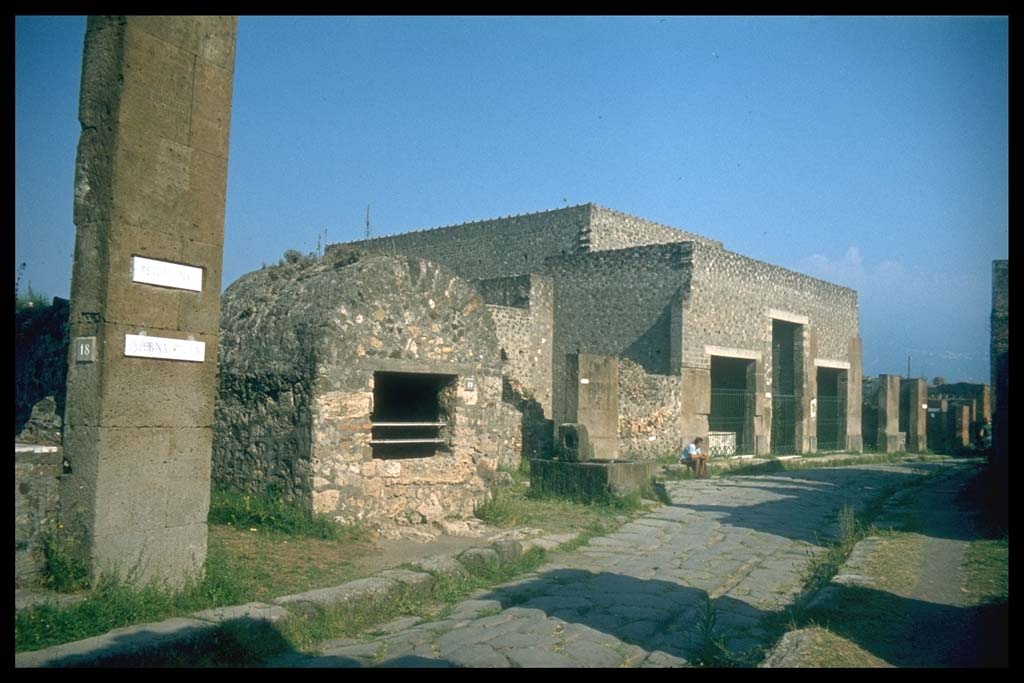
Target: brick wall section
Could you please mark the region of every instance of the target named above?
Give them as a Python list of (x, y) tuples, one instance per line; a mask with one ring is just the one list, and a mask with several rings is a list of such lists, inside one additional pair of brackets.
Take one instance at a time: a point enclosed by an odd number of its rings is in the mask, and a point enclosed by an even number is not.
[(623, 357), (641, 365), (649, 374), (670, 375), (673, 369), (671, 331), (690, 281), (690, 243), (676, 243), (548, 259), (546, 266), (554, 281), (555, 325), (552, 380), (555, 425), (565, 421), (561, 410), (565, 390), (567, 354), (579, 352)]

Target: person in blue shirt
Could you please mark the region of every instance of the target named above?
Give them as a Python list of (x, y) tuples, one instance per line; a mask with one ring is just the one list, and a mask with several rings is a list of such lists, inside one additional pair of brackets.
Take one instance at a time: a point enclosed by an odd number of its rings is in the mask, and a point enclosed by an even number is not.
[(707, 478), (707, 457), (702, 453), (701, 448), (703, 441), (702, 437), (696, 437), (693, 442), (684, 448), (679, 460), (680, 464), (686, 464), (693, 472), (696, 478)]

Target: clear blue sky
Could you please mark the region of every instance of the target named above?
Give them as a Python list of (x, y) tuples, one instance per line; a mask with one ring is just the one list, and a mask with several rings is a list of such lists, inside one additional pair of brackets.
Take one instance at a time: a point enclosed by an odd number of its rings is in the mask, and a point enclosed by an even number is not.
[[(373, 234), (379, 235), (591, 202), (719, 239), (732, 251), (855, 288), (859, 291), (865, 374), (905, 373), (910, 355), (912, 375), (987, 382), (992, 260), (1008, 256), (1008, 22), (1006, 18), (659, 18), (240, 17), (238, 31), (226, 214), (223, 287), (291, 248), (311, 252), (325, 229), (329, 243), (361, 238), (369, 204)], [(15, 23), (15, 264), (28, 263), (21, 283), (50, 296), (68, 297), (74, 237), (72, 198), (84, 17), (18, 17)]]

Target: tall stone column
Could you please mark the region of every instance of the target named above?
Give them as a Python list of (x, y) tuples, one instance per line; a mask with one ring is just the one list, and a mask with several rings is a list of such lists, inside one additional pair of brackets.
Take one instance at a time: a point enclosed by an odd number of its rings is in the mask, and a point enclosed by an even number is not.
[(963, 403), (957, 403), (949, 406), (948, 417), (948, 421), (950, 437), (950, 446), (953, 453), (970, 445), (971, 441), (970, 436), (970, 410), (969, 406)]
[(879, 450), (886, 453), (899, 451), (899, 397), (900, 377), (896, 375), (882, 375), (880, 377), (880, 386), (878, 394), (878, 428), (877, 442)]
[(994, 260), (992, 267), (992, 289), (991, 336), (990, 350), (991, 402), (993, 430), (993, 444), (997, 461), (1005, 467), (1008, 458), (1009, 412), (1008, 398), (1009, 388), (1008, 291), (1008, 260)]
[(62, 479), (61, 502), (63, 520), (86, 538), (94, 580), (107, 570), (133, 581), (160, 579), (176, 584), (202, 571), (206, 554), (213, 410), (218, 340), (227, 161), (237, 19), (233, 17), (89, 17), (86, 28), (79, 115), (82, 127), (76, 164), (74, 218), (77, 230), (71, 292), (69, 368), (66, 411), (65, 453), (70, 469)]
[(927, 388), (924, 379), (903, 380), (908, 386), (907, 390), (909, 395), (908, 405), (909, 407), (906, 440), (906, 451), (911, 452), (924, 452), (927, 448)]
[(850, 364), (847, 379), (846, 410), (846, 424), (847, 432), (846, 439), (848, 451), (858, 453), (863, 452), (862, 411), (862, 343), (860, 337), (851, 337), (848, 342), (848, 357)]

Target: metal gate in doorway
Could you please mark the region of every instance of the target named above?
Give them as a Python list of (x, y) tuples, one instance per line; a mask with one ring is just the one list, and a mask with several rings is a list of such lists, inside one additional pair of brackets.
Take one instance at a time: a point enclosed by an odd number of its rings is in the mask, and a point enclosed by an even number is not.
[(797, 396), (793, 395), (772, 394), (772, 415), (771, 454), (777, 455), (797, 454), (796, 437)]

